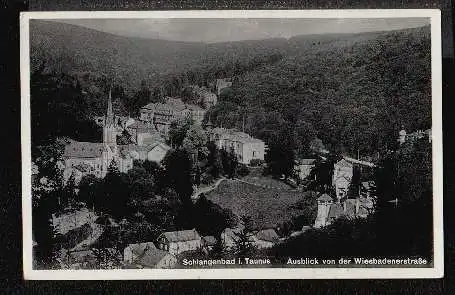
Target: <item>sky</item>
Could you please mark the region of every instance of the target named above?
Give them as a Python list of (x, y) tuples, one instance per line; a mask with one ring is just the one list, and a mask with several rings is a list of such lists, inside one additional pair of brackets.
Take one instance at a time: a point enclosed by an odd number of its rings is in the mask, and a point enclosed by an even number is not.
[(356, 33), (374, 31), (394, 30), (408, 28), (419, 27), (430, 24), (430, 20), (426, 18), (398, 18), (376, 19), (343, 19), (336, 19), (77, 19), (55, 20), (53, 21), (68, 23), (122, 36), (161, 39), (176, 41), (197, 42), (213, 43), (274, 38), (288, 38), (299, 35), (342, 33)]

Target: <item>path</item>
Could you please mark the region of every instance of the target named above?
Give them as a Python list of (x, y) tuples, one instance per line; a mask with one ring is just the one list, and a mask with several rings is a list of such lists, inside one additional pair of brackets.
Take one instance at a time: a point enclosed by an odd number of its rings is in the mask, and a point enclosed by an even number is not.
[(191, 197), (191, 199), (196, 202), (201, 194), (205, 194), (217, 188), (222, 181), (226, 180), (227, 179), (223, 177), (223, 178), (218, 179), (214, 184), (206, 187), (199, 188), (195, 191)]
[(103, 233), (103, 229), (101, 225), (94, 222), (93, 221), (90, 225), (92, 229), (92, 232), (87, 238), (80, 242), (74, 247), (69, 251), (74, 251), (81, 250), (85, 249), (96, 241), (101, 235)]

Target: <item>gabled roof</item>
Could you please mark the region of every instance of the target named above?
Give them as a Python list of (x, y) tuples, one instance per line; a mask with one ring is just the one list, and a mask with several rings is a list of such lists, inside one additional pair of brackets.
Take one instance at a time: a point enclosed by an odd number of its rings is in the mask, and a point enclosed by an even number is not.
[(317, 159), (299, 159), (295, 162), (297, 162), (297, 164), (302, 165), (314, 165), (314, 164), (316, 160)]
[(190, 230), (184, 230), (180, 231), (166, 232), (162, 234), (169, 242), (181, 242), (201, 239), (201, 237), (198, 232), (194, 229)]
[(142, 255), (147, 249), (156, 248), (153, 242), (145, 242), (143, 243), (129, 244), (127, 248), (130, 248), (133, 254), (138, 255)]
[(211, 246), (215, 245), (217, 240), (216, 239), (214, 236), (204, 236), (202, 239), (205, 245), (210, 246)]
[(64, 154), (63, 152), (63, 157), (70, 158), (97, 158), (101, 157), (104, 150), (104, 143), (82, 142), (74, 141), (70, 141), (65, 147)]
[(277, 242), (279, 241), (279, 237), (275, 230), (273, 229), (263, 229), (265, 230), (261, 230), (255, 234), (256, 238), (259, 240), (270, 242)]
[[(344, 160), (345, 161), (349, 163), (351, 165), (355, 164), (369, 167), (373, 167), (377, 166), (373, 163), (367, 161), (361, 160), (356, 159), (345, 156), (343, 156), (343, 158), (340, 162)], [(337, 165), (339, 163), (338, 161)]]
[(155, 128), (153, 125), (144, 123), (144, 122), (139, 121), (135, 121), (135, 122), (128, 126), (127, 128), (134, 129), (136, 129), (138, 133), (139, 132), (152, 132), (150, 133), (156, 132)]
[(344, 159), (342, 159), (336, 163), (337, 166), (344, 167), (352, 167), (353, 165), (351, 161), (347, 161), (347, 160), (343, 158)]
[(140, 265), (144, 267), (152, 268), (156, 266), (165, 256), (170, 255), (168, 252), (156, 248), (152, 242), (148, 242), (146, 243), (142, 243), (129, 245), (129, 247), (132, 247), (132, 252), (137, 256), (135, 260), (131, 263), (135, 265)]
[(325, 201), (323, 202), (332, 201), (334, 200), (327, 194), (323, 194), (316, 200), (321, 201)]

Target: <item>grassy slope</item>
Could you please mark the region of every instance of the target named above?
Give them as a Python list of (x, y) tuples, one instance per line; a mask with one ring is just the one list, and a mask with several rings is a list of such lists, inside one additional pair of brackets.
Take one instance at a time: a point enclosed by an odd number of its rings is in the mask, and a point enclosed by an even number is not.
[(288, 190), (269, 189), (256, 186), (231, 180), (227, 180), (219, 185), (217, 189), (211, 192), (206, 195), (207, 199), (210, 200), (224, 208), (231, 209), (236, 216), (246, 215), (252, 217), (255, 226), (262, 228), (273, 227), (290, 220), (304, 212), (292, 206), (300, 201), (305, 197), (305, 193)]

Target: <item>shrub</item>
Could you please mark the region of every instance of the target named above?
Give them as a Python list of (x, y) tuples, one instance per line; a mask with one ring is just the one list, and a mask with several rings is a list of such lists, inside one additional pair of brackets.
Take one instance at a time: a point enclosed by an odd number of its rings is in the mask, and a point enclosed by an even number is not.
[(257, 167), (261, 166), (264, 162), (263, 160), (259, 159), (254, 159), (252, 160), (251, 160), (249, 165), (252, 167)]
[(201, 183), (204, 184), (210, 184), (214, 181), (214, 177), (210, 174), (209, 173), (205, 173), (201, 175)]
[(243, 177), (248, 175), (250, 171), (249, 170), (247, 166), (242, 164), (241, 164), (238, 169), (238, 172), (237, 170), (238, 175)]

